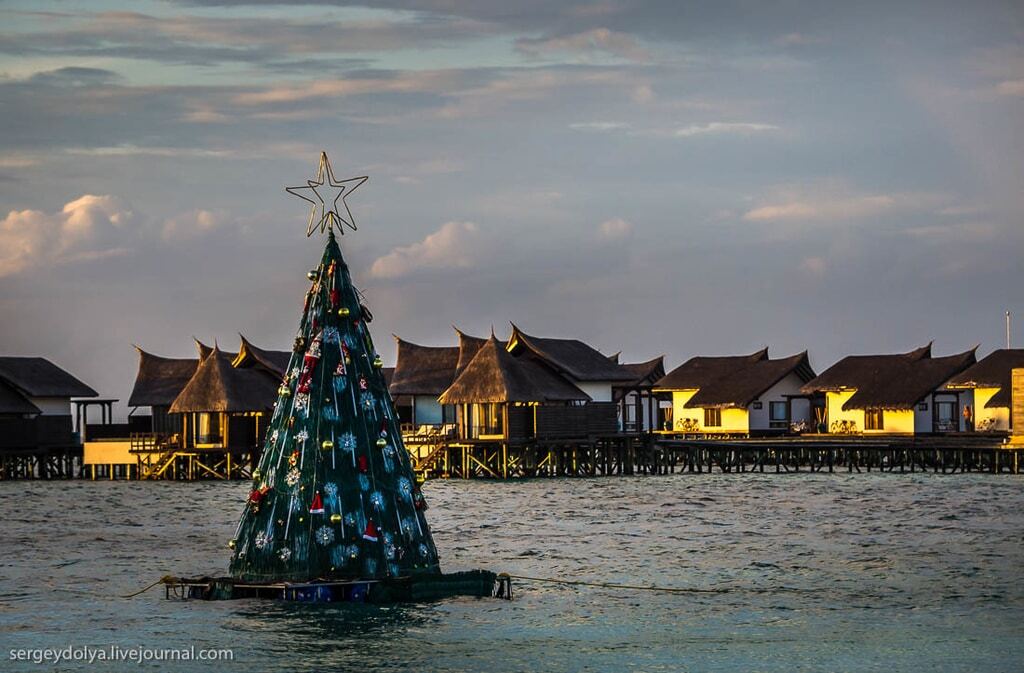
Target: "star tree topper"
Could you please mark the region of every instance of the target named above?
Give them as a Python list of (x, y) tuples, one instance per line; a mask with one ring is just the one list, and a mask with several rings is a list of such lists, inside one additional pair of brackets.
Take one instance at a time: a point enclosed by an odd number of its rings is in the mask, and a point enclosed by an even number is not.
[[(307, 180), (307, 186), (286, 187), (286, 191), (312, 204), (307, 230), (307, 237), (311, 236), (317, 226), (322, 234), (326, 230), (333, 230), (333, 226), (337, 223), (340, 233), (344, 233), (341, 224), (346, 224), (353, 230), (357, 229), (353, 216), (345, 200), (347, 196), (367, 180), (368, 176), (350, 178), (340, 181), (336, 180), (326, 152), (321, 152), (319, 167), (315, 180)], [(317, 219), (318, 208), (320, 213), (319, 221)], [(340, 199), (341, 208), (337, 207)]]

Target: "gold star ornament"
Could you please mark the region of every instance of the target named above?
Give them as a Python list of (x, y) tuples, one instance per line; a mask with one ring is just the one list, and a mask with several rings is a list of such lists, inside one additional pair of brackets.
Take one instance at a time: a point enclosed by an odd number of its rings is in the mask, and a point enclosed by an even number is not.
[(342, 222), (353, 230), (357, 229), (354, 219), (345, 199), (369, 178), (366, 176), (350, 178), (340, 181), (336, 180), (326, 152), (322, 152), (315, 180), (307, 180), (307, 186), (286, 187), (286, 191), (312, 204), (307, 229), (307, 237), (312, 235), (317, 227), (322, 234), (325, 230), (332, 231), (335, 223), (343, 235)]

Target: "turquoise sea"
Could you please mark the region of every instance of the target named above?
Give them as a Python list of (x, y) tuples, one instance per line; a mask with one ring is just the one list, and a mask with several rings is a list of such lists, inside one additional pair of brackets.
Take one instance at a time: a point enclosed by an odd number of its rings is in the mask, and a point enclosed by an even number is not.
[[(187, 602), (164, 600), (160, 587), (132, 599), (117, 598), (166, 575), (219, 574), (226, 570), (229, 540), (247, 490), (244, 483), (0, 482), (0, 671), (91, 670), (246, 671), (250, 672), (405, 671), (1012, 671), (1024, 670), (1024, 479), (1005, 475), (765, 475), (743, 474), (498, 482), (429, 482), (425, 488), (437, 546), (445, 569), (486, 568), (520, 575), (713, 590), (670, 594), (517, 582), (515, 601), (464, 599), (414, 606), (307, 605), (249, 601)], [(122, 648), (231, 648), (233, 662), (37, 663), (10, 660), (12, 649)]]

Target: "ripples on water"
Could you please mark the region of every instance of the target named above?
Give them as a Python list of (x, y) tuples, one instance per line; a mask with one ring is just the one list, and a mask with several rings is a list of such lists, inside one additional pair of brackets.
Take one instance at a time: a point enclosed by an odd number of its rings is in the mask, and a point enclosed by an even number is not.
[(10, 648), (84, 646), (233, 647), (236, 661), (228, 664), (163, 664), (163, 670), (330, 671), (629, 671), (1007, 671), (1024, 669), (1024, 481), (1004, 475), (757, 475), (745, 474), (509, 482), (431, 482), (424, 488), (432, 506), (428, 514), (445, 569), (483, 568), (525, 575), (722, 590), (718, 593), (666, 594), (516, 583), (516, 601), (461, 599), (420, 606), (301, 605), (254, 601), (166, 602), (158, 588), (132, 600), (115, 599), (164, 575), (224, 574), (231, 535), (247, 489), (244, 483), (0, 482), (0, 670), (46, 670), (41, 666), (8, 662)]

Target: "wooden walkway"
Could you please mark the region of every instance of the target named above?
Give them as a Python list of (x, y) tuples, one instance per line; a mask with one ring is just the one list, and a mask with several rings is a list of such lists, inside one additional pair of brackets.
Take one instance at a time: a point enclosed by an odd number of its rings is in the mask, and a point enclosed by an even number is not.
[(700, 474), (719, 473), (878, 472), (903, 473), (931, 472), (945, 474), (971, 472), (1020, 474), (1024, 464), (1024, 447), (1005, 446), (1002, 437), (970, 436), (948, 437), (787, 437), (759, 439), (652, 439), (646, 435), (616, 435), (569, 440), (536, 441), (518, 444), (452, 441), (437, 449), (416, 466), (420, 478), (483, 478), (582, 477), (628, 475), (654, 475), (681, 472)]

